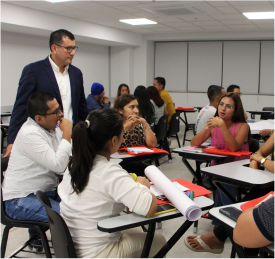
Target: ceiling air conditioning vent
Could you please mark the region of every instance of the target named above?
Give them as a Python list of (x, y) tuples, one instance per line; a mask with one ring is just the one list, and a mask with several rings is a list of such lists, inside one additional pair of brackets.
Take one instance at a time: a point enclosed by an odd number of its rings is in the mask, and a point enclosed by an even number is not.
[(160, 16), (186, 15), (193, 14), (203, 14), (207, 15), (212, 14), (222, 14), (221, 12), (209, 4), (205, 2), (199, 1), (183, 1), (181, 2), (156, 2), (149, 4), (137, 5), (137, 7), (148, 12), (154, 13), (155, 15)]

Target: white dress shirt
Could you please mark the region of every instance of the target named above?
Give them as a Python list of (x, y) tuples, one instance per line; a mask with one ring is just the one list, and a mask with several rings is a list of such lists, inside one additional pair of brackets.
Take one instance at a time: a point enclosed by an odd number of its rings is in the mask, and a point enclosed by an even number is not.
[(59, 68), (53, 61), (49, 54), (49, 60), (50, 62), (55, 75), (56, 79), (60, 92), (63, 108), (64, 118), (65, 118), (71, 121), (72, 124), (73, 122), (73, 114), (71, 96), (71, 88), (69, 75), (68, 71), (69, 65), (65, 68), (65, 70), (63, 74), (61, 73)]
[(80, 194), (77, 194), (73, 191), (71, 183), (71, 177), (68, 170), (64, 173), (63, 180), (58, 187), (58, 193), (61, 199), (60, 208), (61, 214), (69, 229), (75, 246), (78, 257), (90, 258), (96, 256), (101, 252), (112, 242), (116, 243), (120, 238), (122, 234), (120, 231), (112, 233), (102, 232), (97, 229), (97, 223), (101, 220), (119, 215), (127, 205), (129, 210), (141, 215), (146, 215), (150, 208), (152, 201), (152, 196), (149, 189), (145, 186), (135, 182), (129, 174), (117, 164), (107, 160), (104, 156), (97, 155), (94, 160), (92, 169), (89, 175), (88, 183)]
[(29, 118), (22, 126), (17, 135), (11, 153), (7, 170), (6, 170), (2, 187), (3, 193), (3, 201), (18, 198), (22, 198), (34, 193), (38, 190), (44, 191), (49, 191), (54, 190), (58, 183), (58, 179), (55, 173), (63, 174), (67, 166), (71, 152), (71, 144), (66, 140), (62, 138), (63, 132), (58, 128), (49, 132), (43, 128), (35, 121)]

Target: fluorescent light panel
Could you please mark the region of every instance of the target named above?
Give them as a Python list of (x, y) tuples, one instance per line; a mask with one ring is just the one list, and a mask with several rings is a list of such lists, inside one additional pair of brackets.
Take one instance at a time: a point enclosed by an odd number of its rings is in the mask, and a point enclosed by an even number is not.
[(72, 0), (45, 0), (45, 1), (53, 3), (63, 2), (74, 1)]
[(246, 12), (248, 13), (243, 13), (243, 15), (247, 17), (247, 18), (251, 20), (256, 19), (274, 19), (275, 17), (275, 13), (273, 12)]
[(121, 22), (133, 25), (142, 25), (157, 24), (157, 22), (152, 21), (145, 18), (141, 18), (137, 19), (128, 19), (118, 20)]

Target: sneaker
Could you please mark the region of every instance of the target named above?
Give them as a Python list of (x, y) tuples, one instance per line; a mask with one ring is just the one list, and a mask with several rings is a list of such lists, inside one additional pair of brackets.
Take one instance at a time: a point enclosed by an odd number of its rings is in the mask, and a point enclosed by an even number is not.
[(43, 250), (43, 245), (41, 240), (36, 238), (35, 238), (31, 240), (30, 239), (28, 246), (29, 249), (35, 252), (42, 252)]

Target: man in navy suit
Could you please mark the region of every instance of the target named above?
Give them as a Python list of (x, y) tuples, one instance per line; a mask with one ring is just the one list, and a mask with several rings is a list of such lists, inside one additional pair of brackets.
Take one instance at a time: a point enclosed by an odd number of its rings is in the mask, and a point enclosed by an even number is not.
[(51, 33), (50, 38), (49, 45), (51, 53), (46, 59), (27, 65), (23, 70), (19, 83), (16, 99), (13, 110), (9, 127), (8, 141), (8, 145), (5, 157), (10, 155), (13, 143), (20, 128), (27, 119), (28, 115), (27, 114), (26, 105), (29, 98), (34, 92), (47, 92), (53, 95), (58, 102), (64, 114), (64, 118), (68, 119), (74, 124), (81, 120), (85, 120), (88, 113), (87, 105), (83, 85), (83, 78), (81, 70), (71, 64), (74, 56), (78, 48), (75, 44), (75, 38), (72, 33), (64, 29), (60, 29)]

